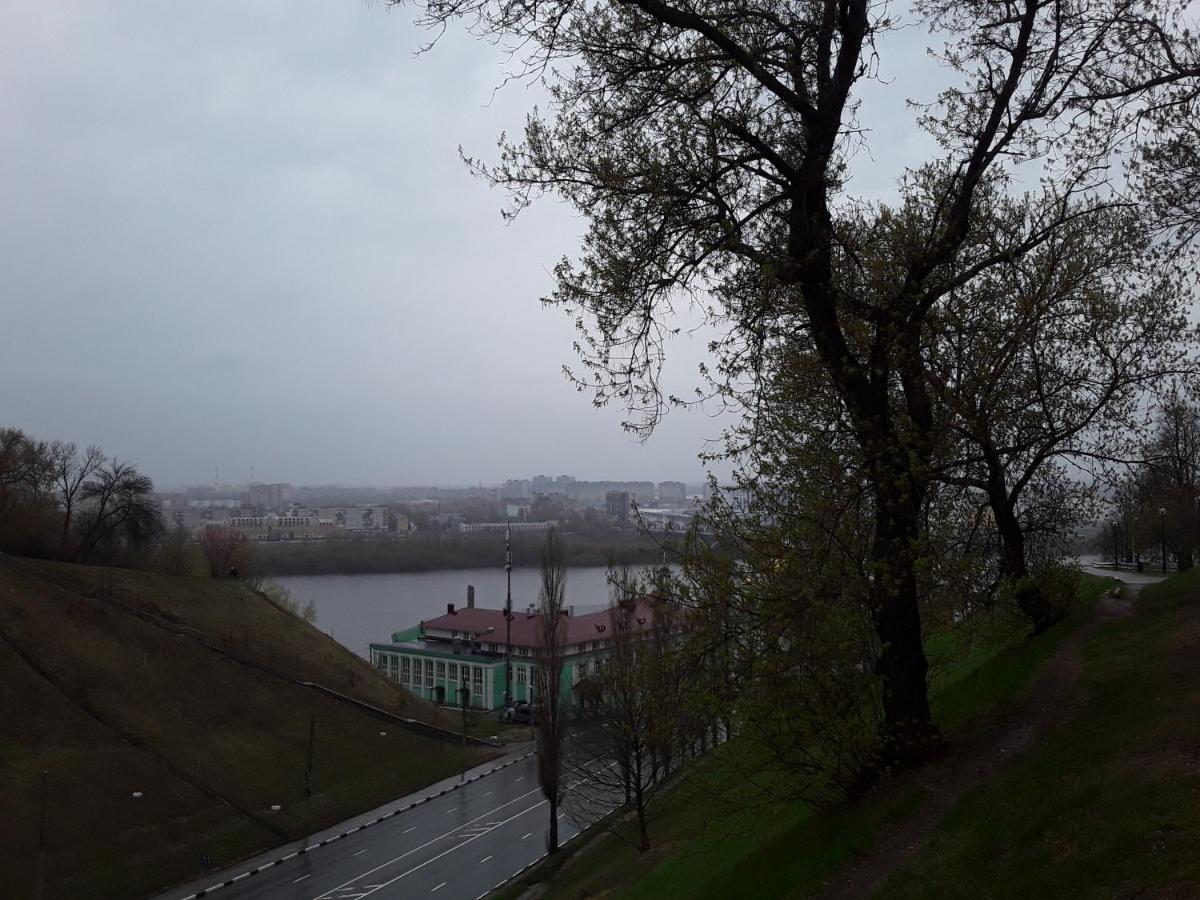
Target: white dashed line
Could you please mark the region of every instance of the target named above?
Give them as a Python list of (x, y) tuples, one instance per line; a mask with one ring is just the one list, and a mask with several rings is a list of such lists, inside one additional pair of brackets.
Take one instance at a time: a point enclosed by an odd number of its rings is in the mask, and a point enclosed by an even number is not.
[(443, 882), (431, 889), (431, 893), (437, 891), (446, 885), (446, 882)]
[(480, 859), (480, 864), (486, 863), (494, 857), (491, 855), (489, 855), (481, 860)]
[(403, 831), (402, 834), (407, 834), (415, 830), (416, 826), (411, 826)]
[(291, 883), (296, 884), (312, 876), (310, 872), (296, 879)]
[(532, 836), (533, 832), (532, 832), (525, 834), (522, 838), (522, 840), (526, 839)]
[(363, 853), (368, 852), (366, 851), (370, 848), (364, 848), (364, 849), (357, 851), (352, 854), (354, 856), (360, 855)]
[(494, 793), (494, 791), (489, 791), (483, 795), (484, 798), (488, 797)]

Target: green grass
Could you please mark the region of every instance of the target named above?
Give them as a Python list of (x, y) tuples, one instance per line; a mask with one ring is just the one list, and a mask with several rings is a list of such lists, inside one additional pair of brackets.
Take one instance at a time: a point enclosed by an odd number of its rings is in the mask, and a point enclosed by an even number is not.
[[(719, 757), (701, 760), (691, 781), (718, 791), (681, 786), (660, 799), (651, 828), (652, 850), (644, 855), (612, 835), (601, 835), (557, 871), (535, 872), (512, 887), (504, 896), (515, 896), (540, 879), (552, 879), (547, 898), (582, 898), (600, 895), (624, 898), (691, 897), (776, 897), (809, 895), (850, 859), (872, 848), (882, 825), (912, 813), (927, 795), (918, 785), (882, 792), (870, 802), (821, 812), (803, 803), (748, 803), (738, 793), (736, 768), (723, 769)], [(1036, 638), (1026, 639), (1024, 623), (1003, 618), (968, 641), (960, 635), (940, 635), (931, 640), (931, 652), (943, 660), (930, 688), (936, 716), (950, 735), (1015, 701), (1029, 685), (1038, 668), (1062, 638), (1085, 621), (1091, 606), (1113, 581), (1086, 575), (1080, 580), (1080, 604), (1075, 614)]]
[[(46, 894), (48, 899), (139, 896), (199, 874), (202, 853), (222, 865), (376, 806), (495, 754), (421, 737), (342, 702), (231, 660), (186, 637), (179, 637), (86, 595), (99, 589), (219, 639), (297, 679), (319, 682), (400, 715), (429, 719), (433, 712), (323, 634), (239, 584), (0, 559), (0, 625), (8, 640), (0, 642), (0, 820), (0, 882), (5, 896), (32, 896), (42, 771), (48, 772)], [(310, 718), (316, 719), (312, 800), (301, 797)]]
[(911, 865), (892, 877), (880, 895), (885, 898), (1168, 897), (1200, 896), (1200, 706), (1200, 572), (1192, 571), (1142, 591), (1136, 617), (1102, 624), (1083, 646), (1082, 700), (1059, 727), (991, 781), (966, 796)]

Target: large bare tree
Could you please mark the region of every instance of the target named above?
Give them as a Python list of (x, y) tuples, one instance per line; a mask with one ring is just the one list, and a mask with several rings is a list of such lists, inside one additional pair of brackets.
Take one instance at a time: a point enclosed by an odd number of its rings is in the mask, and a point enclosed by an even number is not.
[(81, 455), (74, 443), (55, 441), (49, 447), (50, 462), (53, 481), (63, 513), (60, 552), (67, 557), (70, 552), (70, 543), (75, 513), (88, 481), (104, 464), (106, 457), (98, 446), (90, 445)]
[[(651, 429), (664, 409), (659, 373), (676, 303), (696, 302), (725, 333), (716, 370), (730, 381), (744, 375), (752, 384), (762, 356), (797, 332), (810, 342), (845, 413), (870, 483), (872, 519), (870, 614), (878, 639), (884, 759), (920, 759), (940, 742), (930, 712), (918, 595), (922, 513), (934, 476), (931, 463), (939, 436), (925, 356), (928, 318), (941, 299), (991, 269), (1031, 252), (1084, 214), (1113, 203), (1104, 163), (1143, 109), (1141, 94), (1154, 84), (1154, 60), (1133, 51), (1179, 18), (1178, 4), (1135, 0), (1090, 3), (1055, 0), (918, 0), (913, 12), (940, 39), (949, 84), (919, 119), (941, 148), (926, 168), (937, 177), (904, 179), (900, 192), (923, 209), (884, 276), (859, 265), (860, 211), (845, 189), (848, 154), (861, 134), (855, 116), (857, 85), (877, 72), (877, 38), (893, 25), (889, 4), (857, 0), (720, 2), (716, 0), (597, 2), (567, 0), (426, 0), (426, 22), (437, 28), (456, 18), (512, 48), (551, 91), (551, 116), (531, 115), (521, 143), (503, 143), (497, 165), (475, 164), (485, 177), (512, 190), (514, 213), (541, 192), (555, 192), (583, 212), (590, 224), (578, 259), (559, 264), (552, 302), (567, 309), (582, 326), (581, 350), (598, 403), (616, 399), (642, 414), (633, 426)], [(991, 173), (1034, 161), (1052, 173), (1022, 229), (991, 242), (979, 238), (980, 187)]]

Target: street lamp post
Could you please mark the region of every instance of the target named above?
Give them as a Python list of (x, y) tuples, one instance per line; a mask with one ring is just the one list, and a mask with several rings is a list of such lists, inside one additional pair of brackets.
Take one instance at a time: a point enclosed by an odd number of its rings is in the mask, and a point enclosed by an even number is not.
[(512, 705), (511, 635), (512, 609), (511, 580), (511, 520), (506, 523), (506, 561), (505, 566), (507, 586), (506, 591), (505, 617), (506, 621), (505, 674), (505, 694), (504, 705), (506, 712)]
[(1165, 521), (1166, 509), (1161, 507), (1159, 508), (1160, 525), (1160, 543), (1161, 565), (1161, 573), (1165, 576), (1167, 569), (1167, 562), (1165, 542)]
[(1119, 538), (1119, 527), (1118, 522), (1114, 519), (1111, 523), (1113, 529), (1114, 553), (1114, 570), (1119, 569), (1120, 562), (1119, 555), (1120, 551)]

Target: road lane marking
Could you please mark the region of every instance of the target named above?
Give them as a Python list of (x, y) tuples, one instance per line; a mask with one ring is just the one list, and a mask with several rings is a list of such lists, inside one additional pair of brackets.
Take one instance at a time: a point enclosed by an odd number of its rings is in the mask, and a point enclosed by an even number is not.
[(416, 826), (412, 826), (403, 831), (402, 834), (407, 834), (415, 830)]
[(443, 882), (431, 889), (431, 893), (437, 891), (446, 885), (446, 882)]
[(494, 793), (494, 791), (489, 791), (483, 795), (484, 798), (488, 797)]
[(458, 811), (457, 808), (452, 808), (446, 811), (446, 815), (452, 814)]
[(489, 855), (481, 860), (480, 859), (480, 864), (486, 863), (487, 862), (493, 858), (493, 855)]
[(529, 832), (522, 837), (522, 840), (526, 839), (532, 836), (533, 832)]
[(515, 782), (519, 782), (523, 780), (525, 776), (520, 776), (515, 779)]
[(291, 883), (296, 884), (312, 876), (310, 872), (296, 879)]
[[(464, 841), (430, 858), (371, 890), (358, 896), (363, 898), (419, 870), (476, 839), (478, 836), (468, 838)], [(544, 799), (501, 822), (498, 827), (506, 824), (533, 810), (545, 805), (548, 802)], [(533, 794), (535, 791), (528, 792)]]
[[(319, 896), (316, 900), (325, 900), (345, 888), (356, 883), (363, 878), (389, 866), (398, 861), (460, 831), (468, 825), (490, 816), (497, 811), (513, 804), (532, 794), (540, 792), (540, 788), (535, 788), (443, 834), (429, 841), (350, 879), (346, 882), (334, 888)], [(498, 823), (497, 827), (506, 823), (509, 819)], [(543, 799), (541, 803), (547, 802)]]
[(366, 851), (370, 848), (364, 848), (364, 849), (357, 851), (351, 855), (355, 856), (360, 855), (363, 853), (368, 852)]

